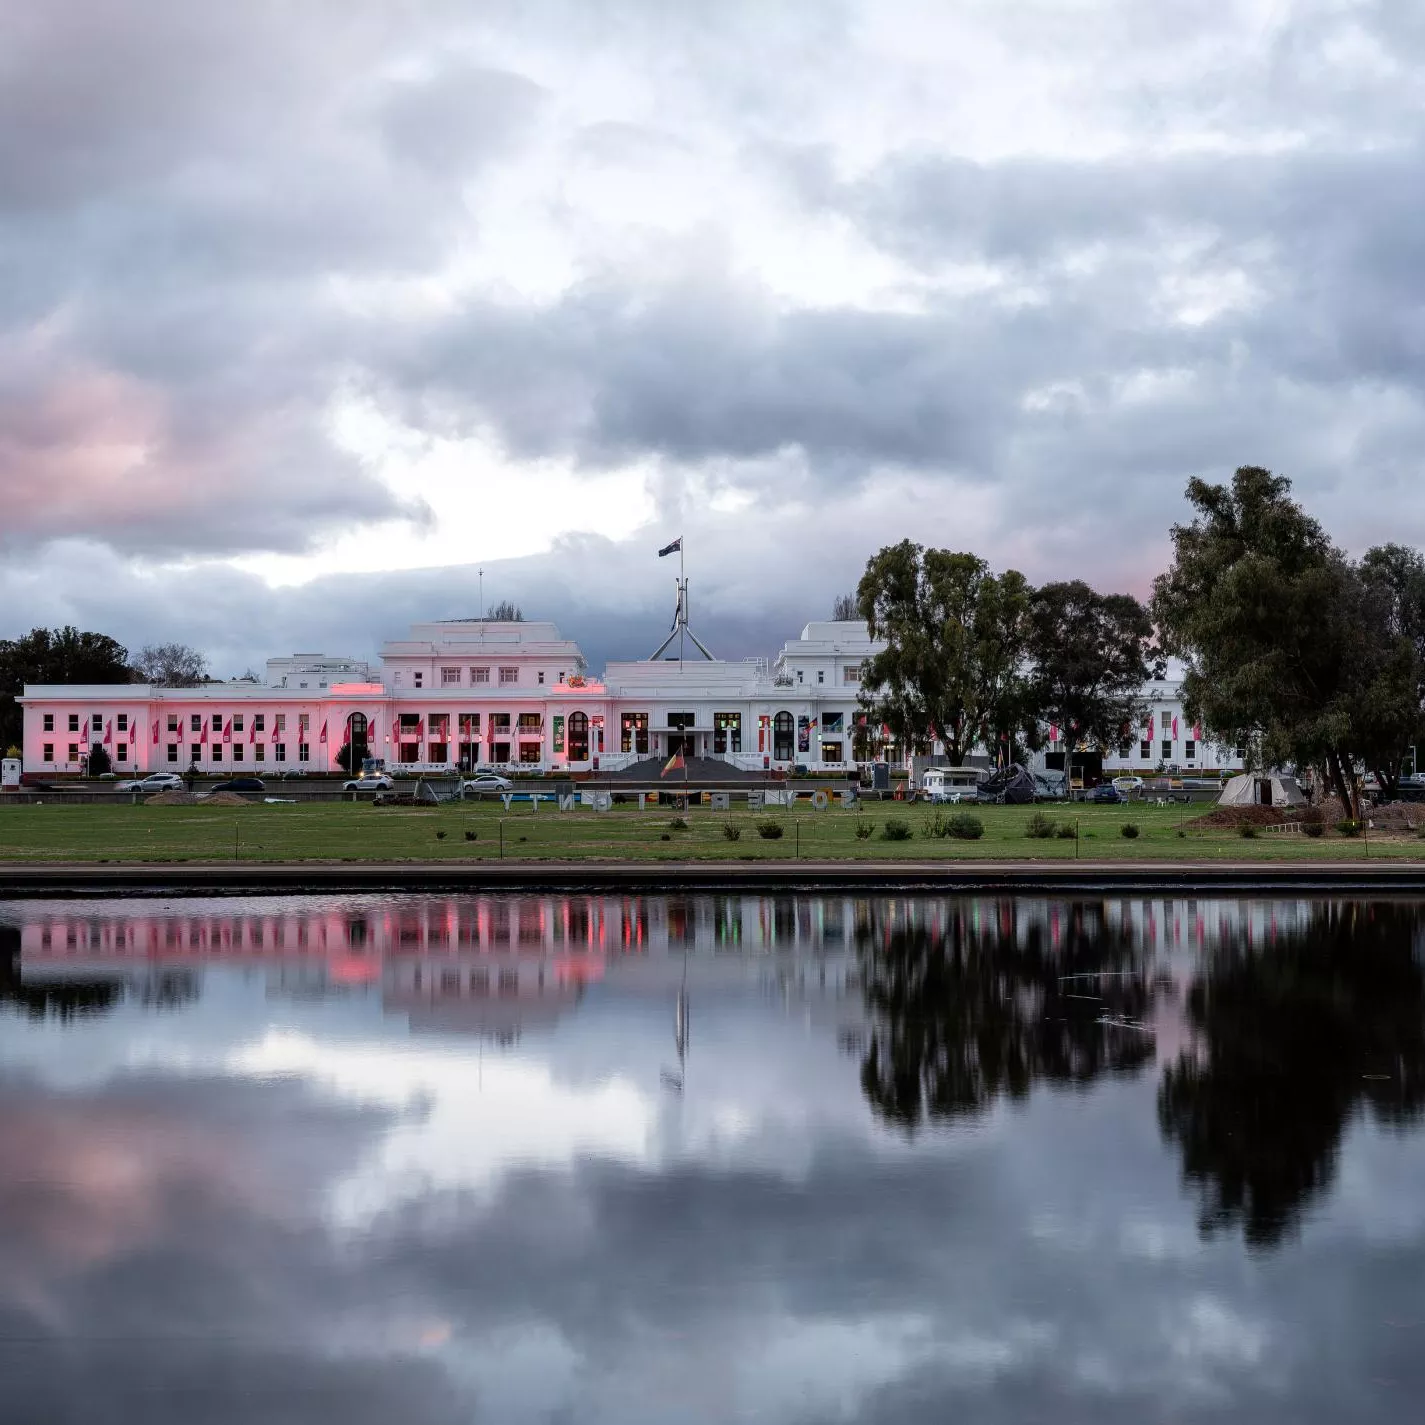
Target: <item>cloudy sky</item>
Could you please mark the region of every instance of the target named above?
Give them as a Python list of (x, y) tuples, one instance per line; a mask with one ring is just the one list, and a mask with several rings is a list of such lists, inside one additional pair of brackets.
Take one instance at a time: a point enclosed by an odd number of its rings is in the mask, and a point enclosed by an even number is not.
[(639, 0), (249, 0), (237, 6), (174, 0), (0, 0), (0, 635), (67, 620), (138, 643), (173, 637), (205, 648), (222, 674), (291, 648), (368, 652), (412, 618), (464, 616), (504, 596), (580, 638), (592, 660), (651, 652), (671, 614), (671, 571), (656, 546), (685, 534), (697, 622), (721, 654), (765, 653), (850, 586), (873, 549), (904, 536), (976, 551), (1038, 579), (1071, 574), (1142, 592), (1161, 563), (1186, 479), (1256, 462), (1281, 471), (1347, 547), (1425, 536), (1421, 211), (1425, 9), (1409, 0), (938, 0), (726, 0), (716, 5)]

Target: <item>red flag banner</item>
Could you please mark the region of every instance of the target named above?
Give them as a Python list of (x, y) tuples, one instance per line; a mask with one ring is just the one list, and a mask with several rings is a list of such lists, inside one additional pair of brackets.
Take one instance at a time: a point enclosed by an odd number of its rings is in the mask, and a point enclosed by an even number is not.
[(233, 721), (230, 716), (224, 725), (222, 735), (222, 739), (224, 743), (229, 743), (232, 741)]
[(152, 723), (152, 732), (151, 741), (154, 746), (159, 745), (160, 737), (159, 719), (154, 719)]
[(254, 715), (249, 722), (249, 743), (255, 742), (256, 738), (256, 718)]
[(112, 744), (112, 731), (113, 725), (112, 720), (106, 723), (102, 741), (105, 746)]
[(323, 721), (319, 737), (319, 744), (326, 744), (328, 740), (328, 728), (326, 720)]
[(1179, 725), (1178, 718), (1175, 714), (1172, 719), (1171, 728), (1172, 739), (1177, 740), (1179, 733)]
[(208, 725), (205, 718), (201, 727), (199, 745), (206, 745), (208, 741)]

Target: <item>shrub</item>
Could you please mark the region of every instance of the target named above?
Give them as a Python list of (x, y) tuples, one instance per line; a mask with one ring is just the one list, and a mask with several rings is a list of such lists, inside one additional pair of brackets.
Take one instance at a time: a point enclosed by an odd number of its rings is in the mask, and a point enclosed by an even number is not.
[(742, 833), (740, 826), (732, 822), (725, 822), (722, 827), (722, 833), (725, 839), (729, 841), (738, 841)]
[(668, 823), (670, 830), (687, 830), (689, 824), (683, 817), (679, 816), (674, 818)]
[(1050, 839), (1056, 834), (1056, 824), (1053, 818), (1040, 811), (1035, 811), (1029, 818), (1025, 826), (1025, 836), (1032, 839)]
[(468, 842), (472, 842), (478, 840), (478, 833), (474, 830), (467, 829), (464, 833), (464, 839)]
[(882, 837), (888, 841), (904, 841), (912, 839), (913, 833), (908, 822), (898, 819), (888, 819), (883, 826)]
[(762, 838), (770, 840), (780, 839), (784, 833), (784, 829), (781, 823), (774, 818), (766, 818), (757, 824), (758, 833)]
[(1302, 809), (1299, 819), (1303, 826), (1312, 825), (1325, 826), (1325, 814), (1319, 806), (1309, 805)]
[(1140, 830), (1136, 823), (1126, 822), (1120, 826), (1120, 836), (1126, 839), (1137, 839), (1140, 834)]
[(856, 839), (863, 841), (871, 837), (875, 829), (875, 823), (867, 818), (857, 818), (854, 828)]
[(1303, 821), (1302, 826), (1303, 834), (1312, 838), (1319, 838), (1323, 835), (1325, 828), (1322, 820), (1319, 819), (1314, 821)]
[(1238, 825), (1237, 830), (1238, 836), (1247, 839), (1255, 839), (1258, 835), (1258, 829), (1252, 822), (1243, 822)]
[(1055, 834), (1058, 839), (1076, 840), (1078, 836), (1078, 830), (1076, 824), (1070, 822), (1066, 822), (1058, 827)]
[(970, 813), (957, 813), (947, 819), (945, 834), (956, 839), (979, 840), (984, 834), (984, 824), (980, 818)]
[(670, 842), (672, 838), (670, 834), (665, 832), (660, 835), (660, 840), (664, 842)]
[(443, 840), (446, 838), (447, 833), (443, 830), (438, 830), (436, 833), (436, 839)]
[(1337, 833), (1344, 837), (1357, 837), (1361, 832), (1361, 823), (1352, 819), (1344, 819), (1337, 822), (1335, 826)]

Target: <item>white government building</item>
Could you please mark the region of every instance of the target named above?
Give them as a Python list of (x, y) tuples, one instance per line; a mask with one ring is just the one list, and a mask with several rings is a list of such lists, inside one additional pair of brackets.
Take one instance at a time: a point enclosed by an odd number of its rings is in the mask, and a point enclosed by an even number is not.
[[(184, 771), (261, 773), (297, 766), (315, 773), (341, 770), (337, 754), (348, 742), (411, 772), (492, 767), (545, 771), (606, 772), (678, 753), (718, 759), (746, 771), (807, 770), (840, 775), (857, 768), (857, 757), (900, 759), (872, 727), (858, 730), (862, 664), (882, 647), (859, 621), (812, 621), (772, 659), (726, 661), (702, 656), (702, 646), (682, 619), (652, 659), (609, 663), (600, 678), (588, 675), (581, 649), (550, 622), (463, 620), (416, 624), (406, 638), (383, 645), (377, 669), (357, 659), (305, 653), (269, 660), (265, 683), (244, 680), (173, 689), (140, 684), (25, 686), (23, 694), (23, 764), (26, 772), (81, 773), (91, 746), (102, 745), (118, 772)], [(1241, 768), (1234, 750), (1209, 745), (1185, 722), (1176, 678), (1146, 687), (1151, 723), (1103, 762), (1104, 771), (1149, 771), (1162, 764), (1187, 772)]]

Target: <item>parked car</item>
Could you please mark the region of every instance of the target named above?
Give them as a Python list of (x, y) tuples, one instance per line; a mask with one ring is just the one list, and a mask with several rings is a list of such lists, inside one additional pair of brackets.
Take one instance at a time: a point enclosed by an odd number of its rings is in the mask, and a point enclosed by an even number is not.
[(388, 791), (394, 789), (394, 782), (391, 777), (384, 774), (365, 775), (343, 782), (343, 790), (348, 792), (357, 791)]
[(307, 776), (307, 772), (304, 767), (296, 766), (290, 766), (284, 768), (275, 774), (280, 779), (302, 778)]
[(1126, 798), (1139, 794), (1145, 785), (1142, 777), (1131, 775), (1122, 775), (1112, 778), (1112, 785)]
[(256, 777), (239, 776), (216, 784), (210, 790), (214, 792), (235, 792), (240, 793), (265, 791), (264, 781)]
[(1088, 794), (1086, 800), (1093, 803), (1117, 804), (1127, 800), (1112, 783), (1102, 783), (1091, 790)]
[(155, 793), (170, 790), (182, 790), (184, 785), (183, 779), (178, 773), (161, 772), (151, 774), (141, 779), (118, 783), (116, 791), (143, 792)]
[(493, 773), (478, 773), (477, 775), (462, 782), (461, 796), (474, 794), (506, 792), (513, 790), (513, 782), (509, 778)]

